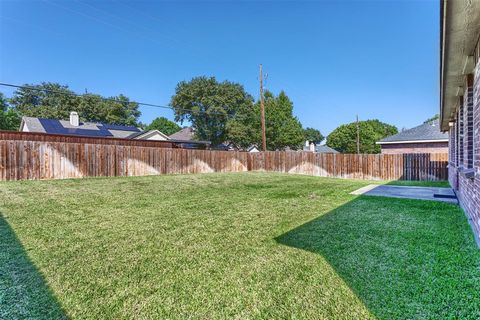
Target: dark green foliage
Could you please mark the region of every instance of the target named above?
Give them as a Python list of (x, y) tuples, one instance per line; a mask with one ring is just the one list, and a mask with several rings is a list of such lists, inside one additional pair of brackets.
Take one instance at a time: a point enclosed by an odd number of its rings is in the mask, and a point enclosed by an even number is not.
[(48, 91), (33, 90), (28, 88), (21, 88), (16, 90), (11, 100), (11, 104), (20, 115), (53, 119), (68, 119), (71, 111), (78, 111), (81, 121), (89, 121), (125, 125), (136, 125), (138, 118), (141, 114), (136, 103), (130, 101), (128, 97), (121, 95), (108, 98), (112, 100), (105, 100), (102, 96), (94, 94), (87, 94), (80, 96), (75, 96), (73, 92), (67, 86), (54, 83), (47, 83), (45, 82), (38, 85), (29, 85), (27, 86)]
[(78, 111), (78, 98), (72, 95), (72, 91), (66, 86), (54, 83), (42, 83), (39, 85), (27, 85), (27, 86), (39, 89), (54, 90), (57, 92), (50, 92), (28, 89), (17, 89), (10, 100), (11, 104), (21, 115), (26, 116), (55, 119), (68, 119), (70, 111)]
[(0, 92), (0, 111), (6, 111), (9, 106), (8, 103), (7, 99), (4, 94)]
[(166, 135), (171, 135), (175, 133), (181, 129), (181, 127), (177, 124), (175, 122), (171, 121), (164, 117), (158, 117), (152, 121), (147, 127), (146, 125), (146, 130), (158, 130)]
[[(288, 147), (292, 149), (300, 149), (304, 141), (304, 133), (300, 122), (293, 114), (293, 103), (283, 91), (277, 96), (274, 96), (270, 91), (265, 91), (265, 113), (267, 150), (283, 150)], [(237, 114), (235, 118), (228, 122), (228, 139), (240, 146), (245, 148), (252, 144), (261, 145), (260, 103), (258, 102), (254, 105), (253, 110), (247, 109), (243, 109)]]
[(4, 93), (0, 93), (0, 130), (13, 130), (15, 131), (19, 129), (20, 124), (21, 120), (19, 115), (18, 114), (14, 109), (10, 107), (7, 100), (3, 94)]
[(325, 139), (325, 138), (321, 133), (319, 130), (312, 128), (308, 127), (304, 129), (304, 140), (314, 142), (318, 144), (319, 143)]
[(109, 97), (109, 100), (104, 100), (102, 96), (93, 94), (87, 94), (78, 99), (79, 103), (77, 109), (81, 119), (86, 121), (110, 123), (115, 124), (136, 126), (138, 122), (138, 119), (141, 113), (138, 109), (138, 104), (130, 101), (128, 97), (121, 95), (113, 97)]
[(213, 77), (197, 77), (188, 82), (183, 81), (178, 84), (175, 91), (175, 95), (171, 99), (171, 104), (174, 109), (176, 121), (189, 121), (195, 129), (195, 135), (197, 139), (211, 141), (213, 145), (221, 143), (226, 140), (226, 125), (228, 120), (234, 117), (239, 110), (247, 110), (252, 108), (253, 102), (253, 98), (244, 89), (240, 84), (227, 81), (219, 82)]
[[(379, 144), (377, 146), (376, 142), (388, 136), (398, 133), (398, 130), (395, 126), (384, 123), (376, 119), (373, 120), (359, 121), (360, 140), (360, 153), (380, 153), (381, 149)], [(356, 139), (357, 135), (357, 125), (355, 121), (338, 127), (328, 135), (326, 144), (331, 147), (343, 153), (356, 153), (357, 151)]]

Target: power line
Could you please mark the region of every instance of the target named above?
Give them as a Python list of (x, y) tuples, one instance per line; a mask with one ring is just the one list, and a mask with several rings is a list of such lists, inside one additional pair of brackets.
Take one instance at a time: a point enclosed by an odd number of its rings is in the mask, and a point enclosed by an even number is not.
[[(55, 6), (62, 9), (95, 21), (99, 23), (118, 30), (122, 32), (127, 33), (136, 37), (140, 37), (158, 44), (162, 46), (167, 46), (173, 49), (178, 50), (174, 45), (159, 41), (155, 38), (150, 37), (148, 34), (141, 32), (133, 31), (125, 28), (116, 24), (100, 18), (94, 15), (91, 15), (81, 11), (75, 10), (69, 7), (64, 6), (52, 1), (46, 0), (40, 0), (50, 5)], [(132, 26), (135, 28), (141, 28), (147, 31), (151, 32), (152, 30), (143, 26), (137, 25), (124, 18), (118, 16), (104, 10), (98, 8), (90, 4), (85, 3), (77, 0), (78, 3), (108, 15), (116, 19)], [(198, 51), (193, 47), (187, 44), (189, 50), (180, 50), (184, 53), (193, 56), (202, 60), (206, 61), (206, 57), (199, 55)], [(181, 45), (187, 45), (179, 40), (163, 35), (159, 35), (170, 42), (175, 42)]]
[[(167, 109), (174, 111), (179, 111), (192, 112), (203, 113), (207, 115), (217, 115), (228, 116), (227, 114), (215, 112), (211, 112), (200, 110), (195, 111), (190, 109), (180, 108), (169, 106), (150, 103), (140, 102), (131, 100), (127, 102), (112, 98), (106, 98), (98, 95), (101, 100), (108, 101), (119, 103), (132, 103), (136, 104), (140, 106), (160, 108)], [(66, 92), (58, 90), (52, 89), (40, 88), (29, 86), (12, 84), (8, 83), (1, 83), (0, 81), (0, 86), (10, 87), (20, 89), (39, 91), (49, 93), (53, 93), (73, 96), (76, 97), (83, 97), (95, 95), (91, 93), (79, 94), (72, 92)]]

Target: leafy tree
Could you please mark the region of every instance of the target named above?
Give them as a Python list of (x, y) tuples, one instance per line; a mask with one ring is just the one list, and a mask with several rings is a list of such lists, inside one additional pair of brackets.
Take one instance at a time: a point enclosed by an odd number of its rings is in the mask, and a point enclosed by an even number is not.
[(439, 114), (435, 114), (434, 116), (428, 119), (423, 122), (424, 124), (429, 123), (431, 122), (439, 119)]
[(35, 117), (57, 119), (68, 119), (71, 111), (77, 111), (82, 121), (102, 122), (115, 124), (128, 125), (136, 125), (138, 118), (141, 114), (136, 103), (130, 101), (128, 97), (121, 95), (115, 97), (111, 97), (106, 100), (102, 96), (93, 94), (87, 94), (80, 96), (76, 96), (67, 86), (54, 83), (44, 83), (37, 85), (25, 85), (36, 89), (24, 88), (17, 89), (10, 101), (13, 108), (22, 115)]
[[(395, 126), (387, 124), (375, 119), (376, 120), (359, 121), (360, 153), (379, 153), (381, 150), (380, 146), (376, 144), (376, 142), (388, 136), (398, 133), (398, 130)], [(345, 124), (338, 127), (328, 135), (326, 145), (344, 153), (356, 153), (357, 151), (356, 139), (357, 135), (357, 125), (355, 121), (354, 123)]]
[[(278, 96), (274, 96), (270, 91), (265, 91), (265, 114), (267, 150), (283, 150), (288, 147), (292, 149), (298, 149), (303, 145), (304, 139), (304, 133), (301, 124), (297, 118), (293, 116), (293, 104), (283, 90)], [(246, 109), (239, 112), (227, 125), (228, 131), (228, 140), (233, 142), (242, 147), (245, 148), (253, 144), (261, 145), (260, 103), (256, 102), (252, 110)]]
[(236, 114), (234, 118), (227, 121), (226, 128), (227, 133), (226, 136), (227, 140), (244, 149), (246, 149), (254, 144), (261, 146), (261, 134), (260, 113), (260, 109), (258, 104), (241, 108)]
[(166, 135), (171, 135), (176, 132), (178, 132), (181, 128), (179, 125), (172, 121), (171, 121), (164, 117), (158, 117), (152, 121), (146, 128), (146, 130), (158, 130)]
[(304, 129), (304, 140), (307, 141), (307, 140), (310, 141), (317, 143), (317, 144), (324, 140), (325, 138), (321, 133), (319, 130), (312, 128), (308, 127)]
[(18, 114), (14, 109), (10, 107), (6, 98), (3, 94), (4, 93), (0, 93), (0, 130), (18, 130), (20, 125), (21, 120), (19, 115)]
[(50, 90), (54, 91), (43, 91), (26, 88), (20, 88), (16, 90), (13, 96), (10, 100), (11, 105), (16, 109), (16, 111), (25, 116), (39, 117), (41, 118), (66, 119), (69, 117), (69, 113), (76, 110), (78, 106), (78, 101), (77, 97), (73, 96), (73, 92), (66, 86), (54, 83), (43, 83), (39, 85), (26, 85), (35, 89)]
[(138, 108), (138, 104), (130, 101), (128, 97), (121, 95), (104, 99), (102, 96), (94, 94), (85, 94), (78, 98), (78, 104), (77, 111), (81, 119), (86, 121), (99, 122), (124, 125), (136, 126), (138, 123), (138, 118), (141, 114)]
[(6, 111), (8, 109), (9, 105), (8, 106), (8, 101), (4, 94), (0, 92), (0, 111)]
[(253, 104), (253, 98), (244, 89), (240, 84), (234, 83), (227, 81), (219, 82), (213, 77), (197, 77), (188, 82), (183, 81), (178, 84), (175, 91), (175, 95), (171, 99), (171, 104), (175, 112), (175, 121), (189, 121), (195, 129), (195, 135), (198, 139), (211, 141), (213, 145), (221, 143), (226, 140), (226, 127), (228, 119), (233, 118), (239, 110), (244, 110), (251, 109)]

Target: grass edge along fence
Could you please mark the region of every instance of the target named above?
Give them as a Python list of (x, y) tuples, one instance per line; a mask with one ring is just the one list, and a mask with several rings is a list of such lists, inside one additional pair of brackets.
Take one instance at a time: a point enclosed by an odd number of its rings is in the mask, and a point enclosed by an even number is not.
[(187, 174), (194, 173), (262, 171), (301, 174), (316, 176), (376, 180), (422, 180), (427, 181), (446, 180), (448, 176), (448, 153), (390, 155), (386, 154), (328, 154), (288, 151), (272, 151), (253, 153), (224, 151), (177, 149), (172, 143), (157, 141), (138, 141), (108, 138), (50, 137), (44, 134), (29, 134), (12, 132), (0, 134), (0, 180), (55, 179), (108, 176), (136, 176), (166, 174)]

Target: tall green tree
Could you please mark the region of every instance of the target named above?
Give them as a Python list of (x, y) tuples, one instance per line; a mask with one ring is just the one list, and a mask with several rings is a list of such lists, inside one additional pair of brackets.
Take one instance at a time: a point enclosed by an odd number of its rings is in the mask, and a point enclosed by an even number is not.
[(102, 96), (94, 94), (85, 94), (78, 98), (78, 104), (77, 111), (81, 119), (87, 121), (125, 125), (136, 126), (138, 125), (138, 119), (141, 113), (138, 109), (138, 104), (134, 102), (131, 102), (129, 98), (123, 95), (116, 96), (105, 99)]
[(7, 99), (2, 92), (0, 94), (0, 130), (18, 130), (20, 125), (21, 120), (19, 115), (14, 109), (10, 107)]
[(213, 77), (197, 77), (189, 81), (181, 81), (176, 87), (175, 94), (171, 99), (171, 104), (174, 109), (175, 115), (175, 121), (189, 121), (195, 129), (195, 135), (198, 139), (211, 141), (214, 145), (226, 141), (226, 131), (227, 121), (235, 116), (239, 110), (251, 109), (253, 104), (253, 100), (252, 96), (248, 94), (240, 84), (227, 81), (219, 82)]
[(318, 144), (326, 138), (321, 134), (322, 133), (318, 130), (313, 128), (308, 127), (304, 129), (304, 140), (307, 141), (307, 140)]
[[(265, 93), (265, 106), (266, 140), (268, 150), (283, 150), (287, 148), (298, 149), (302, 147), (304, 140), (304, 132), (300, 122), (293, 114), (293, 103), (283, 91), (277, 96), (267, 90)], [(233, 142), (242, 147), (245, 148), (253, 144), (261, 145), (260, 102), (254, 104), (253, 110), (249, 109), (243, 109), (236, 115), (234, 119), (230, 120), (227, 126), (228, 130), (228, 140)]]
[(15, 91), (10, 101), (11, 104), (17, 112), (24, 116), (28, 116), (44, 118), (61, 119), (68, 119), (70, 111), (75, 111), (78, 107), (78, 101), (77, 97), (73, 96), (73, 92), (66, 86), (55, 83), (47, 83), (45, 82), (38, 85), (26, 85), (26, 86), (42, 90), (37, 90), (26, 88), (20, 88)]
[(171, 135), (179, 131), (181, 128), (178, 124), (164, 117), (158, 117), (152, 121), (146, 128), (146, 130), (158, 130), (166, 135)]
[[(387, 124), (375, 119), (376, 120), (359, 121), (360, 153), (380, 153), (381, 149), (379, 144), (377, 146), (376, 142), (388, 136), (398, 133), (398, 130), (395, 126)], [(342, 125), (338, 127), (328, 135), (326, 144), (331, 147), (343, 153), (357, 153), (357, 125), (355, 121), (351, 123)]]
[(71, 111), (77, 111), (82, 121), (102, 122), (106, 123), (126, 125), (136, 125), (139, 117), (141, 113), (138, 109), (138, 104), (130, 101), (128, 97), (121, 95), (107, 98), (108, 100), (99, 95), (91, 94), (86, 94), (81, 96), (77, 96), (65, 85), (54, 83), (45, 82), (38, 85), (25, 85), (32, 88), (20, 88), (16, 90), (10, 101), (13, 108), (22, 115), (35, 117), (55, 119), (68, 119)]

